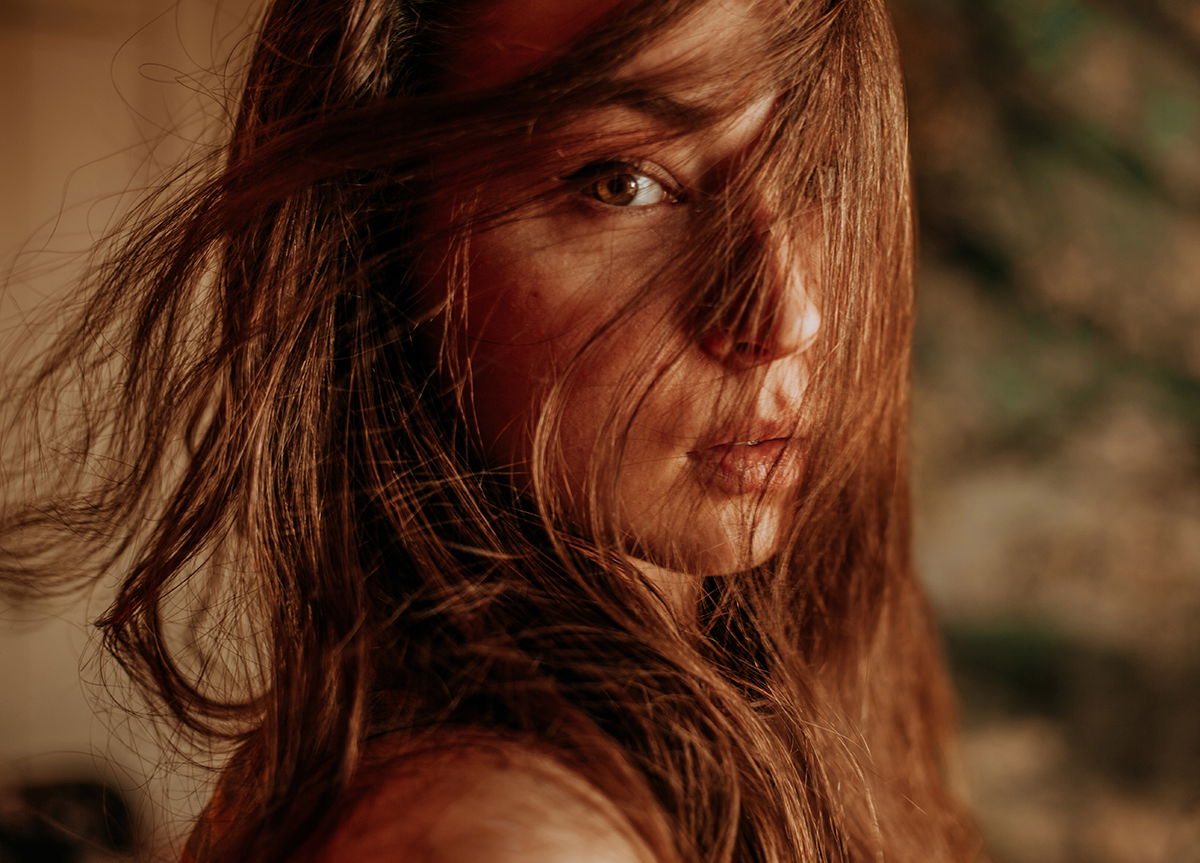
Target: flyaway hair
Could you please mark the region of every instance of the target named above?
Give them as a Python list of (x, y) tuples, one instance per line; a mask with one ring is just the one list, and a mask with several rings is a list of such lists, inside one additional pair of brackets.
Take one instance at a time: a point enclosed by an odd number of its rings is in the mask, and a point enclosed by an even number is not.
[[(5, 430), (12, 488), (0, 525), (0, 585), (11, 597), (50, 596), (115, 574), (121, 591), (99, 623), (107, 649), (171, 720), (210, 747), (231, 747), (215, 810), (189, 842), (192, 861), (290, 861), (331, 829), (360, 784), (372, 739), (391, 732), (434, 750), (446, 729), (479, 730), (551, 756), (609, 801), (661, 861), (967, 861), (981, 858), (978, 839), (947, 784), (954, 713), (928, 612), (912, 571), (906, 457), (913, 240), (904, 101), (896, 48), (882, 0), (784, 0), (763, 4), (764, 42), (753, 63), (709, 51), (642, 75), (627, 74), (628, 62), (705, 4), (700, 0), (649, 0), (621, 4), (557, 54), (509, 81), (475, 92), (453, 86), (454, 52), (479, 13), (478, 3), (431, 0), (274, 0), (266, 10), (225, 144), (139, 206), (90, 269), (72, 325), (13, 389), (23, 404)], [(561, 407), (598, 351), (610, 350), (623, 321), (664, 300), (663, 333), (752, 333), (774, 325), (767, 246), (793, 235), (820, 245), (814, 300), (823, 318), (795, 440), (804, 440), (803, 470), (779, 554), (747, 570), (704, 574), (696, 622), (683, 620), (630, 560), (648, 553), (622, 524), (616, 486), (631, 424), (681, 354), (676, 340), (623, 345), (644, 369), (611, 404), (582, 482), (564, 482)], [(548, 208), (580, 166), (717, 127), (766, 83), (775, 94), (765, 126), (727, 181), (694, 197), (687, 234), (664, 242), (656, 273), (586, 339), (542, 395), (528, 468), (493, 463), (477, 430), (468, 345), (463, 344), (472, 238)], [(660, 117), (658, 133), (633, 122), (598, 136), (579, 133), (579, 116), (616, 105)], [(747, 387), (723, 383), (713, 402), (733, 415), (754, 396)], [(658, 550), (661, 565), (687, 570), (695, 551), (682, 546)], [(685, 105), (662, 98), (684, 85), (704, 95)], [(515, 190), (503, 201), (477, 192), (500, 181)], [(78, 400), (70, 411), (57, 409), (62, 392)]]

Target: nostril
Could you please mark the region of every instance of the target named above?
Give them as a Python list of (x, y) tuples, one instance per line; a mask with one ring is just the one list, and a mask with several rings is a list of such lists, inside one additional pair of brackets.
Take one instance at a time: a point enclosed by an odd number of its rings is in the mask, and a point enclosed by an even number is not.
[(772, 359), (773, 352), (770, 345), (763, 340), (736, 338), (733, 333), (725, 329), (715, 329), (707, 334), (701, 341), (702, 349), (717, 361), (733, 366), (745, 368), (760, 364)]
[(767, 358), (768, 351), (766, 347), (758, 342), (748, 341), (738, 341), (733, 344), (732, 352), (741, 362), (758, 362)]

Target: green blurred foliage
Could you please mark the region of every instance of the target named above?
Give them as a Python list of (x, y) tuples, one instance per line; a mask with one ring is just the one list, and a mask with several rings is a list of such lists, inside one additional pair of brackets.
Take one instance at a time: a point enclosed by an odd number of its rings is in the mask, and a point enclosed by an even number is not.
[(1200, 309), (1200, 4), (1192, 0), (892, 0), (908, 75), (922, 254), (915, 362), (914, 452), (919, 562), (944, 625), (946, 644), (964, 698), (965, 764), (982, 823), (997, 860), (1027, 863), (1134, 863), (1200, 860)]

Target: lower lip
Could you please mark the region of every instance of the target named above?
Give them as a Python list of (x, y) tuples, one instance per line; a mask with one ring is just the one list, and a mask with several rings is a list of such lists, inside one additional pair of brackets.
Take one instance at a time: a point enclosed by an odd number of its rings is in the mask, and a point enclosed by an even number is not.
[(798, 474), (798, 463), (794, 441), (782, 438), (764, 441), (756, 445), (722, 445), (688, 453), (689, 457), (701, 472), (706, 482), (725, 494), (732, 495), (756, 494), (794, 485)]

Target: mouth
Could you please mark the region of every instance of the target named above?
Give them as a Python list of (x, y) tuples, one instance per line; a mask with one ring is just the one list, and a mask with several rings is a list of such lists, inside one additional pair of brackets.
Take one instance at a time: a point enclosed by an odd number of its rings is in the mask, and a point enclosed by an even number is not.
[(796, 439), (789, 437), (772, 437), (719, 444), (688, 452), (687, 457), (698, 470), (701, 480), (723, 494), (735, 496), (776, 491), (793, 486), (798, 478), (799, 464)]

